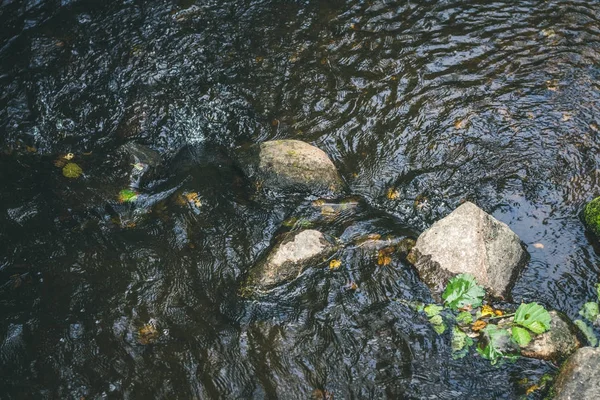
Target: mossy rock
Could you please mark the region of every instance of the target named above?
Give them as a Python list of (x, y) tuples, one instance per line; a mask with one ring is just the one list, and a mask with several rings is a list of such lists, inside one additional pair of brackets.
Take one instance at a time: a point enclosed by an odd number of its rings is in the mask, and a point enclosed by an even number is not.
[(584, 211), (584, 221), (587, 229), (594, 233), (595, 235), (600, 237), (600, 197), (596, 197), (585, 206)]

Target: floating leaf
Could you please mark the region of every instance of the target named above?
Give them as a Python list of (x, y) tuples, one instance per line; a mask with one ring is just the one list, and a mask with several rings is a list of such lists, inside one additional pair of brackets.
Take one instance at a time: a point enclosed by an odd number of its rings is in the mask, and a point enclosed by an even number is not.
[(156, 342), (160, 336), (160, 333), (155, 322), (156, 321), (151, 320), (150, 322), (144, 325), (138, 329), (137, 335), (137, 339), (140, 344), (145, 345), (151, 344)]
[(78, 178), (82, 173), (83, 172), (81, 168), (75, 163), (68, 163), (63, 167), (62, 171), (63, 175), (68, 178)]
[(390, 200), (395, 200), (399, 199), (400, 195), (400, 193), (397, 189), (393, 188), (389, 188), (387, 192), (387, 198)]
[(538, 242), (539, 243), (535, 243), (534, 242), (533, 247), (539, 249), (544, 249), (544, 245), (543, 244)]
[(440, 313), (444, 308), (444, 307), (434, 304), (430, 304), (426, 306), (425, 306), (423, 310), (426, 314), (429, 317), (433, 317), (440, 314)]
[(473, 344), (473, 340), (469, 337), (461, 330), (455, 326), (452, 331), (451, 347), (453, 353), (452, 355), (453, 359), (459, 359), (465, 356), (468, 352), (468, 348)]
[(600, 312), (599, 308), (598, 303), (594, 302), (589, 302), (584, 304), (583, 308), (579, 311), (579, 314), (589, 321), (591, 322), (595, 322)]
[(332, 270), (336, 270), (340, 268), (342, 263), (341, 260), (334, 259), (330, 261), (329, 265), (329, 269)]
[(547, 310), (543, 307), (535, 302), (531, 303), (524, 303), (520, 305), (515, 314), (514, 323), (528, 329), (537, 334), (540, 334), (550, 329), (550, 325), (551, 317)]
[(377, 264), (381, 266), (385, 266), (390, 264), (392, 260), (391, 255), (393, 253), (394, 249), (393, 247), (388, 247), (382, 249), (378, 251)]
[(519, 346), (524, 347), (528, 345), (531, 340), (531, 335), (530, 335), (528, 330), (518, 326), (513, 326), (512, 329), (512, 337), (513, 339)]
[(429, 319), (429, 321), (433, 326), (434, 331), (439, 334), (443, 334), (446, 329), (446, 326), (441, 315), (435, 315)]
[(120, 203), (132, 202), (136, 201), (138, 197), (138, 193), (130, 189), (124, 189), (119, 192), (119, 194), (118, 199)]
[(450, 279), (450, 280), (442, 296), (447, 306), (455, 310), (467, 307), (477, 307), (481, 305), (485, 292), (483, 288), (477, 284), (474, 277), (469, 274), (460, 274)]
[(456, 320), (459, 324), (462, 324), (467, 325), (472, 323), (473, 322), (473, 318), (471, 313), (467, 311), (462, 311), (464, 312), (461, 312), (457, 315)]
[(139, 162), (138, 163), (130, 164), (138, 171), (143, 171), (145, 169), (146, 165), (146, 164)]
[(597, 346), (598, 342), (598, 340), (593, 330), (583, 321), (578, 319), (574, 321), (574, 323), (581, 331), (586, 337), (591, 346), (593, 347)]

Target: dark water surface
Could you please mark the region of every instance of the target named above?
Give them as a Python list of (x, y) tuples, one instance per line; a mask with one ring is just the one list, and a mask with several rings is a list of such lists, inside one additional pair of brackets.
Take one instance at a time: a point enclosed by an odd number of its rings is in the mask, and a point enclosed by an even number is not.
[[(514, 301), (537, 301), (574, 317), (583, 303), (594, 297), (599, 261), (578, 217), (584, 202), (599, 194), (600, 3), (593, 1), (421, 1), (223, 1), (139, 1), (0, 1), (0, 399), (274, 398), (299, 399), (330, 395), (338, 399), (465, 399), (518, 398), (544, 374), (557, 372), (554, 364), (528, 359), (493, 367), (476, 354), (452, 360), (449, 334), (437, 336), (424, 316), (407, 306), (405, 301), (432, 301), (427, 289), (399, 257), (387, 266), (378, 266), (370, 253), (350, 248), (339, 253), (342, 269), (310, 268), (300, 278), (259, 299), (244, 299), (238, 292), (249, 269), (269, 247), (288, 217), (303, 217), (322, 230), (345, 240), (371, 233), (414, 237), (467, 198), (509, 225), (527, 245), (532, 259), (515, 285)], [(294, 138), (314, 143), (329, 154), (361, 203), (352, 212), (324, 217), (310, 202), (283, 197), (261, 197), (231, 161), (236, 146), (277, 138)], [(119, 204), (116, 199), (130, 177), (120, 168), (117, 147), (131, 141), (145, 144), (162, 154), (159, 170), (139, 184), (140, 199), (133, 204)], [(57, 166), (65, 153), (73, 153), (84, 175), (69, 181)], [(150, 323), (157, 330), (152, 344), (140, 345), (139, 329)], [(191, 192), (200, 195), (201, 207), (180, 199)], [(359, 285), (359, 291), (345, 289), (351, 280)], [(388, 190), (398, 191), (398, 199), (388, 199)]]

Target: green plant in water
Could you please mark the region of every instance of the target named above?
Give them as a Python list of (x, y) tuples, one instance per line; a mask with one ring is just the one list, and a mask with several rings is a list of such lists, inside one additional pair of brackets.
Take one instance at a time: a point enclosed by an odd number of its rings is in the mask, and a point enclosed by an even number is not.
[[(594, 325), (597, 325), (600, 315), (600, 308), (598, 303), (600, 300), (600, 284), (596, 284), (597, 302), (589, 302), (585, 303), (579, 313), (585, 319)], [(594, 347), (598, 345), (598, 339), (595, 333), (593, 328), (588, 325), (585, 321), (579, 319), (574, 321), (575, 324), (581, 331), (586, 337), (591, 346)]]
[(584, 212), (584, 221), (588, 229), (592, 231), (596, 235), (600, 236), (600, 197), (597, 197), (585, 205)]
[[(439, 334), (445, 333), (447, 326), (445, 319), (453, 321), (451, 345), (454, 359), (461, 358), (468, 354), (470, 346), (474, 344), (474, 340), (470, 336), (478, 335), (486, 340), (479, 340), (477, 352), (493, 364), (502, 359), (513, 359), (518, 356), (520, 347), (526, 347), (535, 335), (541, 334), (550, 329), (551, 316), (544, 307), (535, 302), (521, 304), (513, 314), (503, 314), (498, 310), (494, 310), (488, 305), (482, 307), (485, 291), (483, 287), (477, 283), (474, 277), (468, 274), (460, 274), (451, 279), (447, 285), (443, 294), (444, 306), (433, 304), (419, 307), (418, 310), (426, 314), (435, 331)], [(509, 321), (505, 321), (500, 325), (492, 323), (493, 320), (514, 317)]]

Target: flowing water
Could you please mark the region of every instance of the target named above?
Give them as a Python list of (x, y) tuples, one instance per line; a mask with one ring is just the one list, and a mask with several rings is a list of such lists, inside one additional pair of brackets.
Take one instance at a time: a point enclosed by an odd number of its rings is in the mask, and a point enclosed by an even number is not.
[[(309, 268), (299, 278), (258, 299), (239, 295), (248, 271), (270, 247), (288, 218), (301, 217), (345, 242), (370, 233), (412, 238), (467, 199), (509, 225), (527, 245), (532, 258), (514, 286), (514, 302), (536, 301), (575, 318), (582, 304), (595, 296), (599, 260), (579, 218), (583, 203), (599, 194), (600, 2), (568, 0), (475, 1), (453, 0), (386, 1), (152, 0), (147, 1), (7, 0), (0, 3), (0, 399), (194, 398), (519, 399), (530, 385), (558, 369), (551, 363), (524, 358), (493, 367), (474, 352), (459, 360), (452, 359), (449, 334), (437, 335), (423, 314), (415, 311), (408, 303), (433, 300), (410, 266), (398, 257), (381, 267), (366, 250), (348, 248), (337, 255), (344, 263), (338, 272), (319, 267)], [(328, 153), (360, 202), (348, 212), (325, 216), (306, 199), (260, 196), (232, 160), (237, 147), (276, 138), (293, 138), (313, 143)], [(127, 142), (143, 143), (162, 155), (156, 173), (133, 185), (120, 165), (118, 147)], [(60, 171), (68, 152), (84, 172), (78, 179), (67, 179)], [(119, 204), (118, 192), (131, 184), (141, 193), (137, 202)], [(151, 329), (150, 340), (139, 333)], [(352, 280), (359, 289), (347, 289)]]

